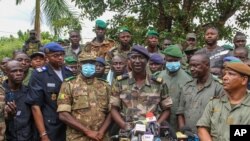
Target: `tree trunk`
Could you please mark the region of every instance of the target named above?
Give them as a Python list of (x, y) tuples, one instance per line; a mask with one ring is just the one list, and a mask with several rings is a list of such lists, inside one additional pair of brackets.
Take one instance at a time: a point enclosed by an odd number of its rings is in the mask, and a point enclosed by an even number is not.
[(40, 20), (41, 22), (40, 17), (41, 12), (40, 9), (40, 4), (41, 0), (36, 0), (35, 9), (35, 17), (34, 28), (37, 33), (37, 37), (40, 41), (41, 39), (41, 33)]

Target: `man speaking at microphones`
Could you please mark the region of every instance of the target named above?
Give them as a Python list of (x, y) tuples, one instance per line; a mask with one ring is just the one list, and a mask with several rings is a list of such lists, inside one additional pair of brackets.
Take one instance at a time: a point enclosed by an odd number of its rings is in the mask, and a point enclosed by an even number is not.
[[(247, 90), (247, 85), (249, 80), (250, 72), (250, 67), (241, 62), (227, 62), (224, 66), (223, 82), (223, 86), (225, 91), (225, 94), (219, 97), (216, 97), (211, 100), (206, 107), (204, 112), (202, 116), (199, 120), (197, 124), (198, 130), (198, 134), (201, 141), (245, 141), (249, 140), (249, 136), (250, 132), (249, 128), (250, 122), (250, 96)], [(244, 134), (241, 134), (240, 131), (244, 125)], [(248, 136), (248, 138), (245, 137)]]

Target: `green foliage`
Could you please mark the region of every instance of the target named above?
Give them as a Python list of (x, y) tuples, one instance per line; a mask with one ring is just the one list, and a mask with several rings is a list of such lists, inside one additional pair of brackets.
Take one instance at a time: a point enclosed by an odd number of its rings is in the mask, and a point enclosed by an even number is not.
[[(240, 29), (246, 29), (250, 24), (250, 0), (209, 0), (211, 1), (203, 0), (130, 0), (71, 0), (75, 2), (78, 8), (82, 9), (82, 16), (90, 18), (88, 19), (93, 20), (100, 16), (106, 11), (113, 11), (117, 13), (112, 20), (108, 21), (111, 28), (109, 32), (110, 36), (114, 36), (118, 27), (121, 26), (127, 25), (134, 35), (134, 41), (137, 42), (142, 43), (148, 26), (152, 25), (156, 28), (160, 34), (160, 38), (164, 38), (166, 36), (173, 37), (175, 43), (182, 42), (188, 32), (194, 32), (198, 35), (198, 39), (202, 45), (203, 43), (204, 28), (212, 25), (216, 27), (220, 30), (220, 38), (228, 40), (231, 40), (233, 33)], [(231, 16), (235, 16), (235, 22), (226, 26), (225, 24)], [(232, 26), (233, 25), (237, 26), (239, 29)]]

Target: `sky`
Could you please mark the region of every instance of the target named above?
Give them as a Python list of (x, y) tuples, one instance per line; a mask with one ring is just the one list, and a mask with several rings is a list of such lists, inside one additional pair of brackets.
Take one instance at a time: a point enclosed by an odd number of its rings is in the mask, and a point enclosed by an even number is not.
[[(19, 30), (23, 31), (27, 31), (29, 29), (33, 29), (33, 25), (31, 25), (32, 13), (35, 4), (35, 0), (24, 0), (21, 4), (17, 6), (15, 3), (16, 0), (0, 0), (0, 9), (1, 7), (0, 14), (0, 37), (12, 35), (16, 37)], [(82, 22), (82, 29), (83, 29), (81, 33), (82, 39), (82, 43), (89, 41), (95, 37), (95, 33), (92, 32), (95, 22), (96, 21), (90, 21), (86, 19), (85, 18)], [(105, 12), (103, 16), (102, 16), (97, 19), (101, 19), (105, 21), (111, 19), (114, 14), (114, 13), (109, 12)], [(43, 22), (41, 28), (42, 31), (50, 31), (49, 27)], [(223, 45), (226, 41), (219, 41), (218, 43), (219, 45)], [(62, 38), (68, 38), (68, 34), (62, 36)], [(72, 0), (66, 0), (70, 3), (69, 4), (73, 6), (73, 5), (70, 1)], [(250, 30), (246, 32), (248, 36), (250, 33)], [(248, 43), (250, 43), (250, 38), (248, 37)], [(231, 23), (232, 18), (230, 19), (228, 23)]]

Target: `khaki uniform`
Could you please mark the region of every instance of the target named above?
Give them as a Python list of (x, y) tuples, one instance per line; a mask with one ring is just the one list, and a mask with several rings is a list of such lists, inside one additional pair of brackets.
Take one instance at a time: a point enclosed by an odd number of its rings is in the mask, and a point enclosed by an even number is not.
[(161, 72), (158, 76), (162, 78), (167, 85), (169, 89), (169, 94), (173, 101), (173, 104), (171, 108), (171, 113), (169, 121), (170, 124), (176, 131), (178, 127), (177, 126), (178, 124), (176, 116), (176, 112), (178, 108), (181, 96), (181, 89), (187, 82), (191, 81), (191, 77), (183, 70), (181, 69), (172, 75), (169, 75), (168, 71), (167, 70), (161, 71)]
[(207, 127), (210, 134), (213, 140), (214, 141), (230, 141), (230, 125), (238, 124), (239, 125), (249, 125), (250, 123), (250, 98), (249, 91), (245, 98), (241, 103), (237, 105), (232, 108), (228, 99), (228, 98), (227, 94), (224, 95), (220, 97), (217, 97), (211, 100), (210, 101), (207, 105), (205, 110), (202, 116), (199, 120), (197, 124), (197, 126), (202, 126)]
[[(110, 88), (106, 82), (99, 80), (95, 78), (91, 80), (85, 81), (81, 78), (83, 76), (79, 75), (76, 78), (72, 77), (64, 82), (61, 87), (57, 102), (58, 106), (57, 112), (63, 112), (65, 111), (70, 113), (74, 117), (83, 125), (87, 128), (91, 130), (98, 131), (101, 127), (106, 118), (109, 111), (109, 98)], [(89, 141), (91, 140), (82, 133), (70, 127), (67, 127), (66, 137), (67, 141)]]
[(80, 54), (84, 47), (84, 45), (80, 45), (79, 49), (79, 53), (77, 53), (77, 54), (72, 50), (71, 46), (66, 47), (65, 50), (65, 57), (69, 56), (73, 56), (76, 60), (78, 59), (78, 55)]
[(23, 46), (23, 51), (29, 56), (33, 54), (34, 53), (39, 51), (41, 47), (42, 46), (40, 41), (38, 40), (28, 40), (27, 42), (26, 40), (24, 47)]
[(131, 50), (132, 47), (130, 47), (128, 51), (125, 51), (121, 50), (121, 45), (118, 43), (116, 43), (113, 48), (110, 49), (108, 53), (109, 59), (111, 59), (107, 61), (111, 61), (112, 58), (116, 55), (121, 55), (126, 58), (127, 58), (128, 54)]
[(91, 52), (93, 55), (97, 57), (102, 57), (106, 59), (104, 60), (110, 60), (108, 55), (107, 55), (109, 50), (115, 45), (115, 41), (110, 39), (105, 39), (102, 43), (98, 43), (94, 42), (95, 38), (92, 42), (87, 42), (84, 49), (85, 52)]
[(215, 96), (222, 95), (223, 93), (223, 88), (218, 82), (214, 80), (211, 74), (210, 75), (207, 81), (204, 85), (203, 87), (197, 88), (197, 79), (195, 79), (185, 84), (183, 88), (182, 87), (181, 97), (178, 109), (176, 113), (177, 115), (179, 114), (183, 114), (185, 118), (185, 124), (189, 127), (195, 132), (197, 132), (196, 125), (197, 122), (203, 113), (204, 110), (207, 104), (211, 98)]
[(132, 75), (132, 73), (128, 73), (127, 75), (123, 75), (120, 77), (118, 76), (116, 81), (113, 83), (112, 90), (112, 94), (110, 100), (111, 105), (114, 106), (121, 108), (121, 114), (124, 118), (125, 121), (134, 121), (135, 119), (136, 118), (141, 120), (145, 119), (145, 114), (148, 112), (153, 112), (156, 117), (158, 117), (161, 113), (163, 111), (166, 109), (171, 107), (172, 103), (172, 101), (169, 95), (167, 86), (163, 81), (162, 79), (158, 77), (158, 78), (147, 76), (144, 84), (141, 88), (137, 87), (136, 82)]
[(0, 84), (4, 84), (3, 83), (7, 78), (7, 76), (5, 75), (1, 75), (0, 78)]
[(28, 86), (30, 78), (32, 74), (33, 70), (33, 68), (29, 68), (29, 69), (24, 80), (23, 81), (23, 85)]
[(5, 132), (6, 128), (4, 114), (4, 104), (5, 106), (4, 96), (5, 94), (4, 89), (1, 85), (0, 87), (0, 141), (4, 141)]

